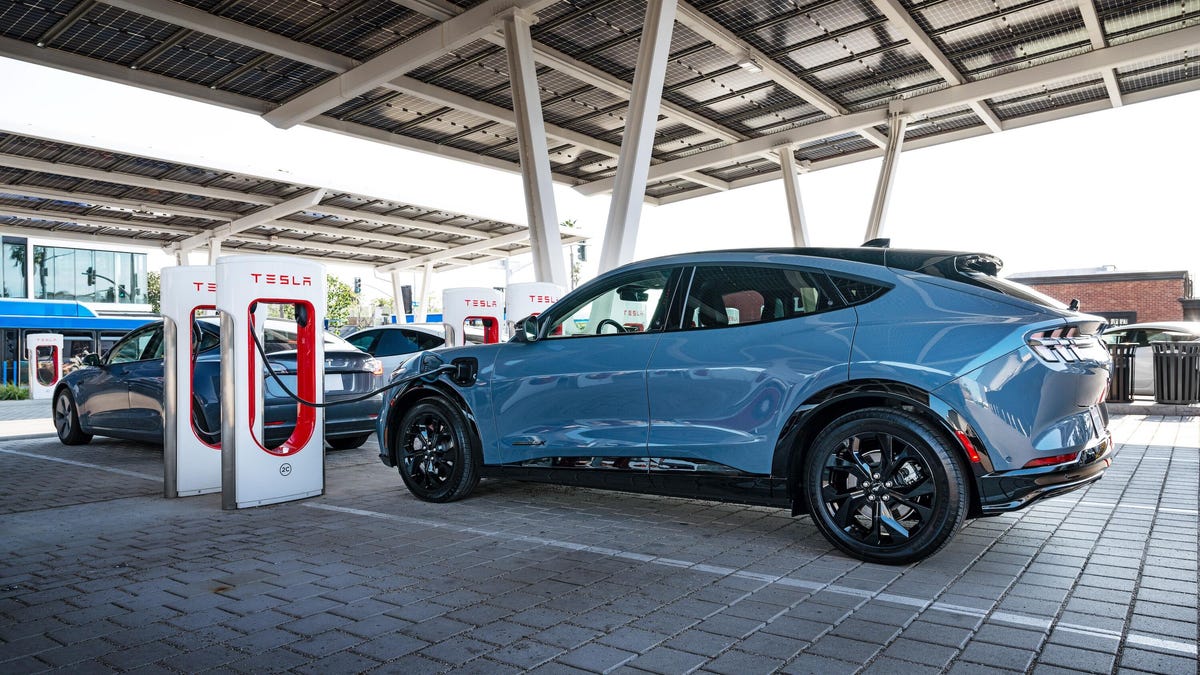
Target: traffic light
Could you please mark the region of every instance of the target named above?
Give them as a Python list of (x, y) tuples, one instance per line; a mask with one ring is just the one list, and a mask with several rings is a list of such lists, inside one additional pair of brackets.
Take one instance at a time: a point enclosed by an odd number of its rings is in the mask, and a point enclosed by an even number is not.
[(87, 285), (94, 286), (96, 282), (96, 273), (94, 267), (88, 267), (85, 273)]
[(361, 291), (361, 278), (356, 276), (353, 280), (353, 292), (358, 295)]
[(577, 251), (577, 256), (578, 260), (583, 261), (587, 261), (586, 252), (586, 245), (581, 243), (582, 244), (578, 244)]

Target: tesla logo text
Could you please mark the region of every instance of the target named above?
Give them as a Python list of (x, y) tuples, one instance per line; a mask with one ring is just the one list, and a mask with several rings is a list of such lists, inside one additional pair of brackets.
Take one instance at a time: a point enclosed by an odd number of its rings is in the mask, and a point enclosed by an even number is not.
[(545, 295), (529, 295), (529, 300), (534, 303), (541, 303), (552, 304), (558, 301), (558, 299), (551, 296)]
[(637, 310), (633, 310), (626, 309), (624, 312), (624, 316), (631, 317), (635, 317), (640, 316), (644, 313)]
[(278, 274), (250, 273), (250, 275), (255, 283), (271, 285), (306, 286), (312, 286), (312, 278), (308, 276), (299, 277), (294, 275)]
[(198, 292), (206, 291), (215, 293), (217, 286), (215, 282), (193, 282), (194, 290)]
[(469, 308), (494, 308), (498, 307), (498, 301), (492, 300), (465, 299), (466, 306)]

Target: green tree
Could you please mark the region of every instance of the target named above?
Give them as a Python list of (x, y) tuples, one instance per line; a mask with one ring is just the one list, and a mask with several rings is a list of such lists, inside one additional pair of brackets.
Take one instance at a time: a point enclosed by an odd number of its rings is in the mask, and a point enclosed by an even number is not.
[(331, 330), (346, 325), (351, 315), (358, 303), (358, 299), (350, 286), (331, 275), (327, 275), (327, 308), (326, 317), (329, 321)]
[(161, 312), (161, 300), (160, 273), (151, 270), (147, 275), (147, 292), (146, 297), (151, 306), (151, 310), (155, 313)]

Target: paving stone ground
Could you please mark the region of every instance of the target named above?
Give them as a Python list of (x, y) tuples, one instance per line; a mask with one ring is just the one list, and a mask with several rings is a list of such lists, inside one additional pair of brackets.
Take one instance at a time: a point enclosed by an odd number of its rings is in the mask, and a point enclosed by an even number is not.
[(216, 495), (176, 500), (161, 499), (161, 451), (155, 446), (97, 439), (91, 445), (68, 449), (52, 439), (0, 441), (0, 673), (60, 670), (71, 672), (531, 672), (724, 673), (1197, 672), (1197, 516), (1200, 421), (1131, 415), (1113, 418), (1119, 453), (1106, 478), (1091, 487), (1014, 514), (973, 521), (939, 554), (914, 566), (892, 567), (860, 563), (830, 549), (806, 517), (794, 518), (779, 510), (509, 482), (484, 482), (470, 499), (447, 505), (424, 504), (409, 496), (395, 472), (377, 463), (373, 441), (359, 450), (328, 453), (326, 496), (298, 502), (227, 513)]

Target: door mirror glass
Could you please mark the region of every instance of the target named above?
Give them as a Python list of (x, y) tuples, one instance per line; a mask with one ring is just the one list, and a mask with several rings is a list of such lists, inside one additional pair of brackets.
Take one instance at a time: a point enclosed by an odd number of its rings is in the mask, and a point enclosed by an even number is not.
[(515, 342), (529, 343), (536, 342), (538, 338), (538, 327), (536, 315), (530, 315), (518, 321), (515, 327), (513, 338)]

